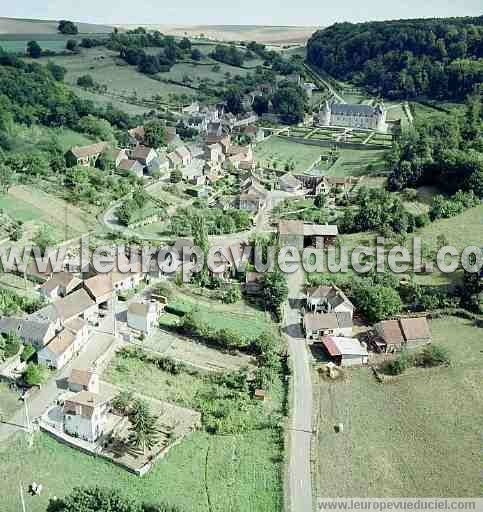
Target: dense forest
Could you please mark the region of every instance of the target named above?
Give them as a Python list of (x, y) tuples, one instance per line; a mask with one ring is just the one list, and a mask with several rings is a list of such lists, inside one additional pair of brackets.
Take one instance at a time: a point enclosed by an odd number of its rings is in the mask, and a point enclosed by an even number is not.
[(403, 98), (408, 99), (423, 96), (436, 99), (462, 100), (483, 82), (483, 17), (469, 18), (399, 20), (382, 22), (372, 22), (356, 24), (338, 23), (315, 33), (308, 42), (307, 53), (308, 62), (339, 79), (350, 80), (388, 98)]
[(388, 184), (389, 191), (424, 185), (434, 185), (451, 195), (460, 190), (474, 193), (478, 198), (483, 198), (483, 114), (480, 95), (472, 95), (467, 98), (464, 115), (451, 117), (444, 115), (418, 121), (412, 130), (404, 131), (388, 154), (386, 164), (389, 173)]

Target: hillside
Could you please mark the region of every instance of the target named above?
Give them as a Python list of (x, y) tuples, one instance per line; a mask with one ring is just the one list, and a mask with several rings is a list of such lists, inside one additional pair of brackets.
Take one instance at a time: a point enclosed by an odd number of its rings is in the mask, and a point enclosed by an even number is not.
[[(261, 43), (279, 45), (294, 45), (305, 44), (311, 35), (319, 27), (292, 27), (272, 26), (216, 25), (180, 26), (172, 25), (153, 24), (144, 27), (148, 29), (157, 30), (166, 35), (197, 37), (202, 35), (209, 39), (221, 41), (241, 41), (245, 40), (250, 41), (254, 40)], [(124, 25), (123, 28), (130, 29), (136, 28), (134, 26)]]
[[(0, 17), (0, 34), (11, 34), (24, 35), (42, 34), (49, 35), (58, 34), (57, 26), (59, 21), (51, 20), (19, 19), (15, 18), (8, 18)], [(84, 23), (76, 23), (80, 33), (83, 34), (108, 33), (112, 32), (112, 27), (105, 25), (99, 25)]]
[(483, 17), (463, 18), (398, 20), (384, 22), (352, 23), (339, 23), (317, 32), (310, 38), (307, 48), (307, 58), (309, 63), (342, 80), (349, 80), (366, 87), (376, 94), (391, 98), (415, 98), (423, 96), (438, 99), (461, 100), (483, 81)]

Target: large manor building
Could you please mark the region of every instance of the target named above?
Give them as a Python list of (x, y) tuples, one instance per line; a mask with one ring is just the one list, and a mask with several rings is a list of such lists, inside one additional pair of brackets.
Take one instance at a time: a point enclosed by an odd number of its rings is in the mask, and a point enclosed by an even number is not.
[(318, 113), (318, 121), (321, 126), (337, 126), (351, 128), (371, 129), (383, 132), (387, 132), (386, 117), (386, 110), (383, 104), (379, 103), (374, 106), (359, 104), (329, 103), (327, 100)]

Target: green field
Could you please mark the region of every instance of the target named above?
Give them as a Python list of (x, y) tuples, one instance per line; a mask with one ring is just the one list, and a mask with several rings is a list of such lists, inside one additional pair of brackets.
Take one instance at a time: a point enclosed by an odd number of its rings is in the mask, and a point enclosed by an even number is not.
[[(315, 376), (319, 383), (316, 387), (318, 418), (316, 446), (318, 456), (317, 495), (325, 497), (398, 497), (410, 496), (429, 497), (434, 496), (465, 497), (480, 496), (481, 436), (478, 418), (483, 415), (481, 379), (481, 347), (482, 331), (466, 321), (450, 318), (432, 321), (433, 342), (447, 347), (452, 357), (452, 366), (431, 369), (413, 368), (386, 385), (378, 383), (369, 368), (346, 371), (347, 378), (344, 382), (329, 383)], [(344, 434), (334, 433), (334, 424), (344, 423)]]
[(277, 434), (264, 429), (250, 434), (231, 436), (213, 436), (200, 432), (193, 434), (176, 447), (145, 476), (141, 478), (133, 475), (109, 462), (82, 453), (59, 443), (45, 434), (36, 434), (33, 448), (28, 448), (25, 438), (18, 436), (14, 446), (7, 448), (4, 443), (0, 449), (1, 462), (0, 477), (3, 483), (0, 487), (0, 501), (5, 512), (22, 509), (18, 491), (19, 479), (27, 486), (34, 481), (42, 483), (44, 489), (41, 497), (31, 497), (24, 489), (27, 511), (32, 512), (45, 512), (49, 498), (66, 495), (76, 486), (99, 486), (116, 489), (121, 493), (149, 503), (164, 501), (182, 507), (182, 511), (197, 512), (273, 512), (281, 509), (281, 458)]
[[(348, 149), (340, 148), (339, 153), (340, 155), (338, 159), (330, 169), (328, 174), (335, 176), (353, 176), (357, 177), (366, 175), (370, 175), (382, 171), (384, 166), (384, 150)], [(367, 168), (371, 165), (370, 169)]]
[(35, 236), (36, 232), (41, 224), (46, 224), (52, 227), (53, 233), (57, 240), (70, 239), (93, 230), (97, 223), (95, 216), (80, 209), (50, 194), (46, 193), (34, 186), (17, 186), (11, 188), (7, 194), (0, 196), (0, 208), (12, 218), (26, 223), (25, 227), (25, 237)]
[(255, 156), (264, 166), (268, 162), (276, 160), (279, 163), (278, 168), (283, 169), (285, 162), (292, 160), (295, 162), (295, 172), (303, 172), (313, 165), (325, 151), (325, 148), (291, 142), (283, 139), (283, 137), (274, 137), (257, 144), (254, 149)]
[(200, 318), (214, 329), (220, 329), (224, 328), (232, 330), (238, 333), (246, 339), (254, 338), (267, 331), (273, 329), (273, 325), (267, 315), (263, 312), (242, 303), (231, 305), (225, 305), (215, 301), (210, 301), (197, 296), (190, 296), (186, 294), (178, 294), (170, 301), (170, 305), (182, 311), (194, 311)]

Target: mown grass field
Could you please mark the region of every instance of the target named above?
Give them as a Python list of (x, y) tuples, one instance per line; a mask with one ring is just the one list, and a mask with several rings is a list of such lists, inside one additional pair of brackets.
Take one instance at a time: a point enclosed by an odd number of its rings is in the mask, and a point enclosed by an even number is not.
[[(317, 436), (315, 445), (317, 452), (317, 495), (323, 497), (368, 497), (433, 496), (468, 497), (480, 495), (481, 437), (478, 418), (483, 414), (483, 392), (479, 384), (481, 377), (481, 348), (482, 330), (472, 326), (470, 322), (453, 318), (446, 318), (432, 321), (433, 342), (447, 347), (452, 357), (452, 366), (432, 369), (413, 368), (387, 384), (378, 384), (369, 368), (346, 371), (347, 378), (344, 382), (330, 383), (320, 380), (316, 383), (318, 421)], [(344, 423), (344, 434), (334, 433), (334, 424)]]
[(32, 497), (24, 492), (28, 512), (45, 512), (50, 497), (66, 495), (76, 486), (98, 486), (116, 489), (123, 494), (150, 503), (164, 501), (191, 512), (254, 512), (272, 512), (281, 510), (281, 455), (277, 435), (266, 430), (238, 436), (214, 436), (201, 432), (196, 432), (172, 449), (164, 459), (158, 462), (150, 473), (140, 478), (108, 462), (82, 453), (59, 443), (45, 434), (36, 434), (32, 448), (28, 448), (25, 438), (18, 436), (13, 446), (0, 446), (1, 463), (0, 474), (3, 483), (0, 487), (0, 501), (5, 512), (22, 510), (18, 489), (19, 479), (27, 486), (32, 480), (43, 484), (44, 489), (41, 497)]
[(295, 164), (295, 172), (303, 172), (309, 168), (319, 159), (320, 155), (326, 153), (326, 148), (301, 144), (285, 140), (281, 137), (274, 136), (265, 141), (257, 144), (254, 149), (255, 156), (264, 166), (268, 162), (278, 161), (278, 168), (283, 170), (284, 164), (288, 161), (293, 160)]

